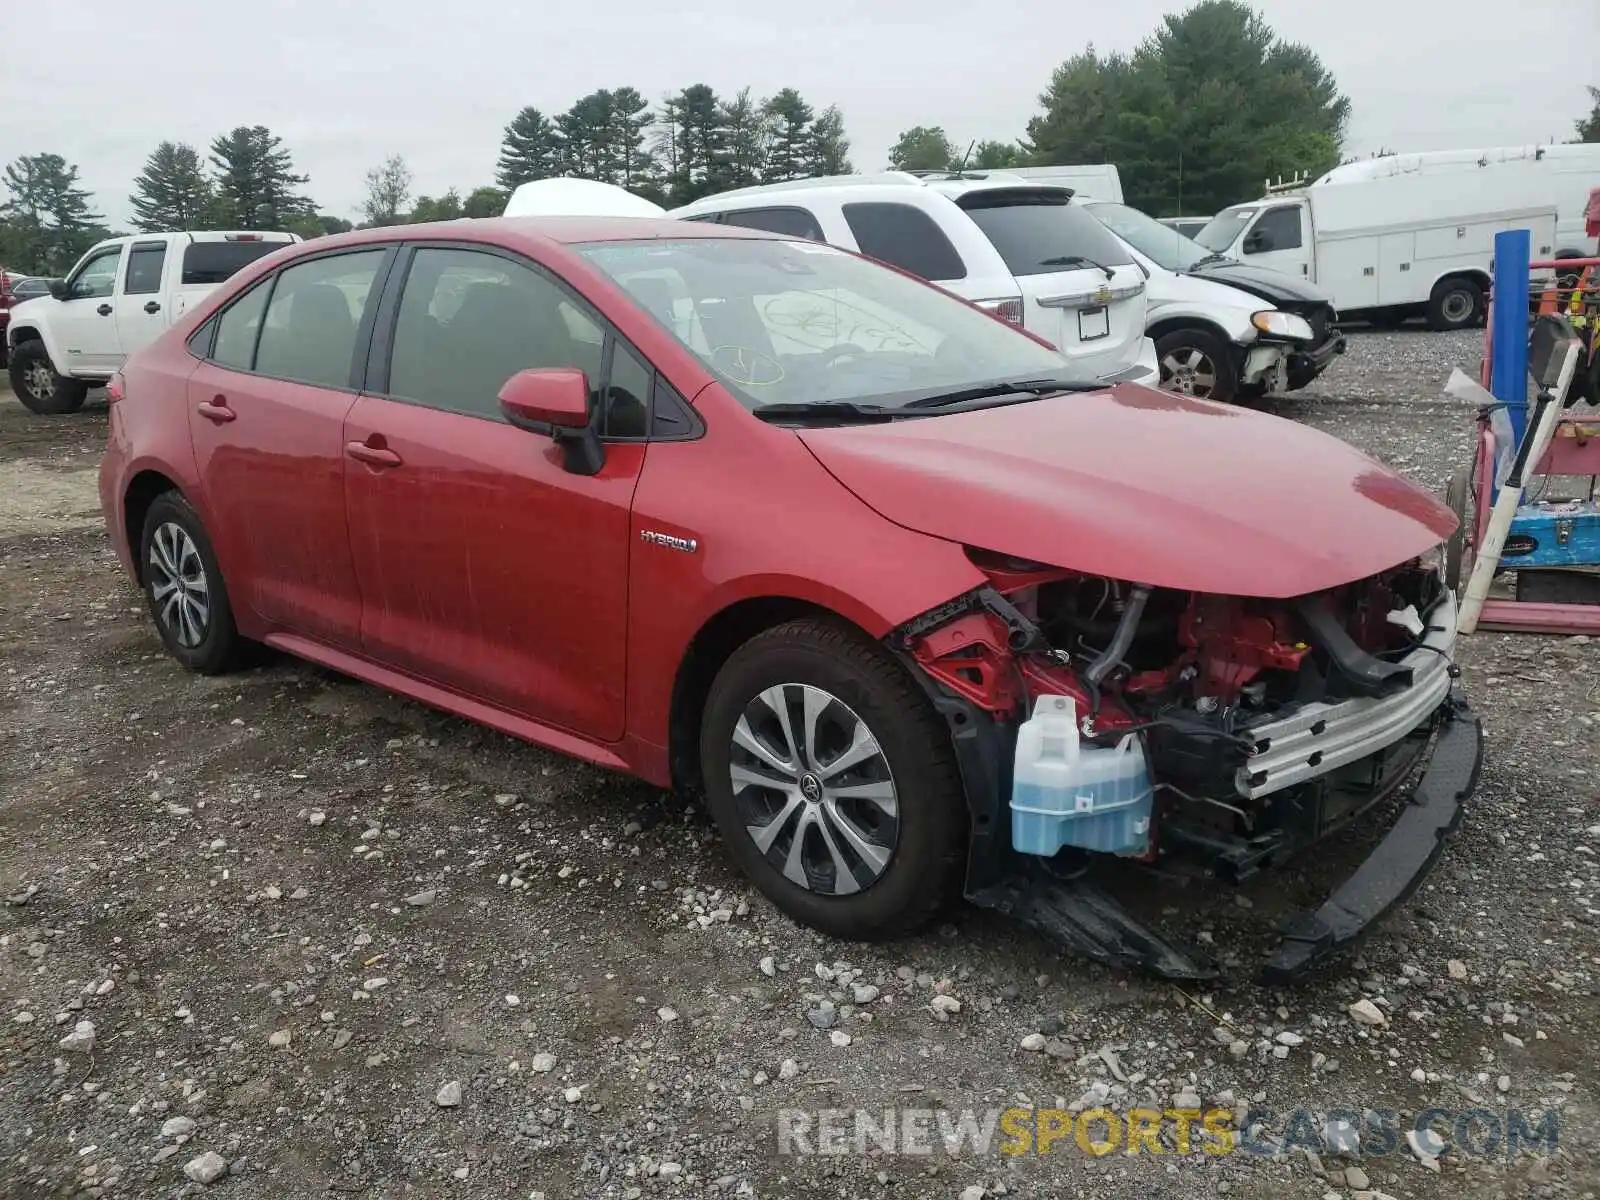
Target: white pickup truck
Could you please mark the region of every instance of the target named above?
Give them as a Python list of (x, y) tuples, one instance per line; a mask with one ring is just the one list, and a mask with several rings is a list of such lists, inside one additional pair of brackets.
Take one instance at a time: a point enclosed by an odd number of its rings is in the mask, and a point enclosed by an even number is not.
[(35, 414), (75, 413), (82, 405), (89, 388), (108, 381), (131, 353), (149, 344), (195, 302), (246, 265), (299, 238), (296, 234), (275, 232), (186, 232), (125, 236), (98, 243), (85, 254), (62, 282), (52, 285), (51, 294), (13, 306), (6, 334), (10, 379), (18, 399)]

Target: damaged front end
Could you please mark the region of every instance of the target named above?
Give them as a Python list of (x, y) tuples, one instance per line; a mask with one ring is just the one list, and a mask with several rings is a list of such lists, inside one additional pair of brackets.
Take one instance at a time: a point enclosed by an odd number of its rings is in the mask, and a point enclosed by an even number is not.
[[(1212, 961), (1145, 926), (1093, 881), (1096, 866), (1111, 858), (1237, 883), (1288, 861), (1411, 784), (1399, 816), (1359, 869), (1318, 908), (1287, 921), (1264, 978), (1290, 980), (1346, 947), (1413, 890), (1432, 867), (1474, 787), (1483, 755), (1480, 725), (1454, 686), (1455, 599), (1434, 570), (1418, 561), (1318, 593), (1287, 600), (1219, 596), (1147, 586), (969, 551), (990, 583), (904, 625), (890, 636), (893, 646), (916, 670), (950, 726), (973, 815), (966, 892), (973, 903), (1007, 912), (1090, 958), (1174, 978), (1206, 979), (1218, 971)], [(1070, 715), (1078, 746), (1103, 764), (1112, 748), (1141, 756), (1128, 778), (1149, 783), (1100, 813), (1095, 787), (1067, 788), (1064, 803), (1042, 819), (1025, 780), (1038, 740), (1027, 721), (1043, 697)]]

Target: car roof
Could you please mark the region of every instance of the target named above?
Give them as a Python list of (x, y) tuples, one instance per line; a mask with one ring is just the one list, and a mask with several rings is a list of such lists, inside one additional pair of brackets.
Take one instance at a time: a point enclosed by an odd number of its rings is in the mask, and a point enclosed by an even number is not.
[(921, 177), (908, 172), (888, 171), (874, 174), (832, 176), (793, 180), (734, 189), (698, 199), (673, 211), (693, 214), (741, 206), (747, 202), (834, 191), (856, 192), (886, 198), (910, 192), (924, 195), (931, 192), (951, 198), (978, 191), (999, 190), (1018, 192), (1063, 193), (1074, 195), (1074, 189), (1047, 180), (1036, 180), (995, 172), (979, 176)]
[(681, 221), (663, 217), (564, 216), (472, 218), (366, 229), (314, 239), (301, 245), (313, 251), (338, 247), (387, 244), (399, 241), (471, 241), (529, 249), (594, 242), (708, 238), (770, 240), (784, 237), (767, 232), (704, 222)]

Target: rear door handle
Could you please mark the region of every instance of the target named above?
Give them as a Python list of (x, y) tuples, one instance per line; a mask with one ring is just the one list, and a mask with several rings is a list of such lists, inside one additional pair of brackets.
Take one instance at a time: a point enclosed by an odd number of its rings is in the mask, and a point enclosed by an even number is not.
[(161, 306), (157, 301), (149, 301), (143, 307), (143, 311), (149, 314), (154, 314), (160, 312)]
[(114, 308), (109, 304), (103, 303), (95, 309), (99, 315), (108, 316), (112, 314)]
[(387, 468), (401, 466), (403, 461), (397, 453), (389, 449), (370, 445), (364, 442), (352, 441), (346, 443), (347, 456), (370, 466)]
[(226, 423), (235, 420), (237, 415), (227, 404), (225, 397), (217, 396), (211, 401), (202, 401), (196, 406), (199, 414), (216, 424)]

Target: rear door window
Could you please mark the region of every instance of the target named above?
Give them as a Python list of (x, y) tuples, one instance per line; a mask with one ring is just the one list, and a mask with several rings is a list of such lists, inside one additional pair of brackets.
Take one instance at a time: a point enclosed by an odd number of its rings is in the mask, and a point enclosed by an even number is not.
[(321, 387), (350, 388), (358, 330), (375, 281), (388, 250), (376, 249), (321, 257), (288, 267), (278, 275), (257, 341), (254, 369), (257, 373)]
[(283, 247), (286, 243), (282, 241), (203, 241), (190, 243), (184, 250), (181, 285), (211, 285), (223, 283), (246, 265)]
[(862, 254), (897, 267), (927, 280), (943, 282), (964, 279), (967, 273), (960, 256), (931, 215), (916, 206), (893, 202), (863, 202), (842, 205), (843, 214)]
[(803, 208), (786, 206), (729, 211), (722, 214), (722, 223), (818, 241), (826, 240), (820, 225), (812, 214)]
[(990, 240), (1013, 275), (1022, 276), (1092, 269), (1097, 265), (1112, 267), (1131, 265), (1133, 260), (1123, 245), (1082, 206), (1073, 205), (1065, 191), (1035, 190), (988, 190), (965, 193), (956, 200)]

